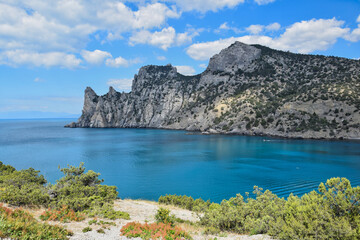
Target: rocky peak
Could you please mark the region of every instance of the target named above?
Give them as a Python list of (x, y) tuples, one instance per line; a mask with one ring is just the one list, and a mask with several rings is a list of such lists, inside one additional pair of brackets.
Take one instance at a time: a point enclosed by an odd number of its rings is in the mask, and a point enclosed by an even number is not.
[(177, 76), (177, 69), (170, 64), (164, 66), (148, 65), (140, 68), (138, 74), (134, 76), (134, 78), (132, 86), (132, 91), (142, 90), (141, 89), (142, 87), (155, 84), (155, 83), (159, 83), (159, 81), (166, 81), (167, 79), (171, 79)]
[(91, 102), (92, 101), (97, 98), (98, 98), (98, 96), (95, 92), (91, 87), (87, 87), (85, 90), (85, 102), (88, 98)]
[(117, 95), (118, 93), (111, 85), (109, 88), (109, 92), (107, 94), (108, 97), (113, 97)]
[(85, 91), (85, 95), (97, 95), (94, 90), (90, 87), (88, 87), (90, 86), (86, 87)]
[(208, 68), (211, 72), (218, 71), (229, 71), (233, 66), (238, 69), (244, 70), (247, 66), (251, 64), (252, 61), (259, 58), (261, 54), (261, 50), (253, 46), (247, 45), (240, 42), (236, 42), (227, 48), (222, 50), (219, 54), (214, 55), (210, 60)]

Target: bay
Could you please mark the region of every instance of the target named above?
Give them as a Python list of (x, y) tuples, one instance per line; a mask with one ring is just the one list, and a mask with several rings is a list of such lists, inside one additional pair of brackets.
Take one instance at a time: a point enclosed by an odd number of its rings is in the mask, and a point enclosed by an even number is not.
[(286, 197), (291, 193), (298, 195), (317, 189), (319, 184), (332, 177), (347, 177), (353, 186), (360, 185), (360, 141), (331, 141), (278, 139), (266, 137), (209, 135), (190, 134), (184, 131), (145, 129), (72, 129), (62, 127), (75, 119), (44, 119), (42, 120), (0, 120), (0, 161), (20, 169), (32, 167), (39, 170), (52, 184), (63, 175), (58, 168), (69, 165), (78, 165), (84, 161), (86, 169), (100, 172), (105, 184), (117, 186), (121, 198), (157, 200), (160, 195), (171, 194), (183, 194), (197, 198), (209, 199), (216, 202), (232, 197), (239, 193), (251, 192), (254, 185), (270, 190), (282, 197)]

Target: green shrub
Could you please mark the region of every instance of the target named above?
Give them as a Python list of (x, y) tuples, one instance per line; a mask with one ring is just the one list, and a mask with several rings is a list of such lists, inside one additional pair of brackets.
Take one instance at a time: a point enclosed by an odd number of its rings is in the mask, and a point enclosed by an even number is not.
[(206, 227), (203, 233), (207, 235), (216, 235), (220, 233), (220, 230), (218, 228), (210, 227)]
[(27, 169), (18, 171), (11, 166), (5, 165), (0, 161), (0, 201), (11, 204), (16, 206), (31, 205), (43, 206), (47, 206), (50, 200), (45, 187), (46, 181), (43, 175), (39, 175), (39, 171), (37, 171), (32, 168)]
[[(10, 165), (5, 165), (0, 161), (0, 202), (3, 202), (18, 206), (34, 205), (47, 207), (50, 206), (51, 208), (43, 217), (45, 220), (51, 216), (52, 220), (60, 220), (62, 219), (73, 220), (65, 216), (68, 212), (65, 215), (57, 214), (58, 211), (62, 212), (64, 207), (70, 211), (74, 211), (76, 216), (81, 212), (87, 213), (90, 217), (97, 216), (112, 219), (116, 219), (120, 218), (129, 219), (129, 214), (119, 211), (113, 210), (113, 202), (117, 197), (118, 193), (115, 186), (100, 185), (104, 181), (98, 177), (101, 175), (92, 171), (85, 172), (84, 163), (81, 163), (79, 167), (69, 166), (60, 170), (64, 173), (64, 177), (58, 180), (56, 184), (45, 186), (46, 182), (45, 178), (37, 171), (31, 168), (18, 171)], [(55, 215), (61, 216), (55, 218)]]
[(51, 186), (51, 190), (55, 196), (50, 203), (52, 207), (58, 209), (63, 206), (67, 206), (77, 212), (85, 212), (89, 217), (93, 217), (97, 216), (107, 218), (112, 220), (120, 218), (126, 219), (130, 219), (129, 214), (121, 211), (115, 211), (113, 208), (113, 202), (117, 197), (118, 193), (115, 186), (100, 185), (104, 180), (99, 179), (100, 173), (96, 173), (91, 170), (85, 173), (85, 169), (82, 162), (79, 167), (69, 166), (60, 170), (64, 173), (64, 177), (58, 180), (54, 186)]
[(82, 229), (83, 234), (84, 233), (92, 231), (92, 228), (90, 227), (86, 227)]
[(23, 239), (43, 239), (41, 240), (53, 239), (64, 240), (69, 238), (67, 237), (72, 235), (71, 232), (59, 226), (55, 226), (44, 223), (40, 223), (29, 213), (19, 208), (15, 210), (0, 205), (0, 238)]
[(84, 163), (81, 163), (79, 167), (68, 166), (68, 168), (61, 169), (65, 176), (57, 181), (57, 183), (51, 188), (55, 193), (56, 198), (52, 199), (51, 206), (56, 207), (68, 206), (72, 209), (76, 211), (82, 211), (90, 209), (96, 207), (100, 207), (108, 203), (112, 203), (116, 198), (118, 194), (115, 186), (99, 185), (104, 181), (98, 178), (100, 174), (95, 172), (91, 170), (85, 173)]
[(235, 197), (228, 200), (224, 200), (219, 204), (212, 203), (201, 219), (201, 224), (212, 228), (240, 233), (247, 233), (254, 234), (265, 233), (274, 236), (279, 239), (360, 239), (360, 187), (351, 187), (349, 180), (342, 178), (332, 178), (325, 183), (320, 184), (318, 191), (313, 191), (300, 197), (290, 195), (287, 200), (278, 197), (269, 191), (262, 192), (262, 189), (255, 186), (254, 189), (255, 199), (249, 198), (245, 200), (240, 194)]
[(100, 206), (93, 206), (89, 209), (84, 211), (88, 216), (89, 217), (93, 217), (100, 216), (111, 220), (120, 219), (124, 219), (128, 220), (130, 219), (130, 215), (128, 213), (120, 211), (117, 211), (113, 209), (113, 205), (109, 203), (105, 203), (104, 205)]
[(175, 195), (170, 195), (160, 196), (158, 200), (159, 203), (167, 205), (172, 205), (176, 206), (193, 211), (200, 212), (202, 212), (206, 210), (209, 206), (211, 204), (209, 200), (205, 202), (205, 201), (200, 198), (195, 200), (191, 197), (184, 195), (183, 196), (174, 194)]
[(175, 218), (176, 219), (174, 215), (170, 215), (170, 210), (165, 208), (161, 208), (161, 206), (157, 211), (155, 218), (159, 224), (161, 221), (161, 223), (170, 224), (172, 226), (174, 226), (175, 222)]

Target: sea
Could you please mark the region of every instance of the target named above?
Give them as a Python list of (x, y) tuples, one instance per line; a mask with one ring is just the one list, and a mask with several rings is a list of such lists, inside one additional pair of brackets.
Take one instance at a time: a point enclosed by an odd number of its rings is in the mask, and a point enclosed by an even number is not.
[(299, 196), (317, 189), (320, 183), (332, 177), (347, 177), (353, 186), (360, 186), (360, 141), (293, 140), (254, 136), (205, 135), (173, 130), (141, 129), (114, 129), (64, 128), (64, 125), (77, 119), (34, 119), (32, 120), (0, 120), (0, 162), (12, 165), (18, 169), (34, 168), (46, 177), (49, 183), (53, 184), (63, 176), (59, 169), (70, 165), (77, 166), (83, 161), (86, 169), (101, 173), (100, 178), (104, 179), (104, 184), (117, 186), (120, 198), (155, 200), (161, 195), (170, 194), (186, 195), (216, 202), (233, 197), (239, 194), (252, 193), (254, 185), (269, 190), (281, 197), (287, 198), (291, 193)]

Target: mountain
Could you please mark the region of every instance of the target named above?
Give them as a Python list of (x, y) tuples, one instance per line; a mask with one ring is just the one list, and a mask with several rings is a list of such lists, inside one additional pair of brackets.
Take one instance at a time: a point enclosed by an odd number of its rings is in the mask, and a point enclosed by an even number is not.
[(99, 97), (89, 86), (85, 91), (85, 98), (83, 112), (78, 122), (67, 125), (67, 127), (93, 127), (148, 128), (181, 129), (211, 133), (258, 135), (265, 135), (294, 138), (360, 139), (360, 61), (336, 57), (297, 54), (275, 50), (259, 45), (248, 45), (236, 42), (212, 57), (207, 68), (203, 73), (193, 76), (185, 76), (178, 73), (175, 67), (170, 65), (162, 66), (143, 66), (134, 77), (131, 93), (118, 93), (111, 87), (107, 94)]

